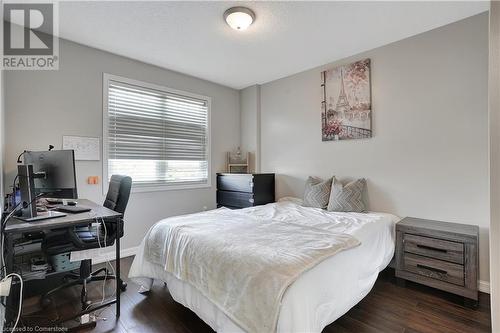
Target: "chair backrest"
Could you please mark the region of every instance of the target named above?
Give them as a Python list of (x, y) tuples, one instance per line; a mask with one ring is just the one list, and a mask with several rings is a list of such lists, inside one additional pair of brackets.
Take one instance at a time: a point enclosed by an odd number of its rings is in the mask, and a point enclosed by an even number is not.
[(120, 213), (124, 214), (127, 206), (130, 194), (132, 183), (132, 178), (128, 176), (120, 175), (112, 175), (111, 180), (110, 178), (109, 186), (105, 201), (103, 205), (105, 207)]

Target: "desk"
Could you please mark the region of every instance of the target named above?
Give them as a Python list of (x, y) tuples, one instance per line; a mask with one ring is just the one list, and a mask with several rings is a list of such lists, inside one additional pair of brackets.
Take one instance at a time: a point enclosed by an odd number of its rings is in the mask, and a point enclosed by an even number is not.
[[(48, 231), (56, 229), (72, 228), (79, 226), (87, 225), (96, 221), (96, 219), (104, 219), (105, 222), (117, 224), (117, 230), (121, 230), (122, 214), (109, 209), (85, 199), (77, 199), (78, 205), (87, 206), (92, 211), (75, 214), (68, 213), (67, 216), (31, 222), (26, 222), (12, 217), (7, 223), (4, 229), (5, 245), (4, 249), (5, 253), (5, 262), (7, 274), (13, 272), (14, 266), (14, 245), (12, 236), (29, 232), (42, 231)], [(101, 305), (95, 306), (80, 312), (71, 317), (65, 318), (61, 318), (56, 324), (60, 324), (72, 319), (77, 318), (84, 314), (89, 313), (112, 304), (116, 304), (116, 317), (120, 317), (120, 236), (115, 239), (116, 258), (115, 271), (116, 277), (116, 294), (115, 299), (108, 300)], [(11, 306), (15, 301), (13, 296), (18, 295), (17, 291), (11, 290), (11, 295), (8, 299)]]

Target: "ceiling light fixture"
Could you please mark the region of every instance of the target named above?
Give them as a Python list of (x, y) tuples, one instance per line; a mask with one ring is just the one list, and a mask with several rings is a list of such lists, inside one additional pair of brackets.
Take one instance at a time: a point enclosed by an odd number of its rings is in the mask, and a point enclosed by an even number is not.
[(253, 11), (248, 8), (244, 7), (232, 7), (225, 11), (223, 16), (225, 21), (230, 27), (236, 30), (244, 30), (248, 28), (252, 24), (255, 19), (255, 15)]

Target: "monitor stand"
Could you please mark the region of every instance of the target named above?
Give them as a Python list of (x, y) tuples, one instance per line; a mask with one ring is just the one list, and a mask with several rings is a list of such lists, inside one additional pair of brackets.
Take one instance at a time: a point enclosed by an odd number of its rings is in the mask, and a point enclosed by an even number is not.
[(23, 221), (31, 222), (48, 219), (67, 216), (64, 213), (52, 211), (41, 212), (37, 212), (36, 205), (37, 195), (36, 197), (35, 191), (34, 178), (41, 178), (43, 174), (33, 172), (33, 165), (29, 164), (27, 165), (18, 165), (19, 184), (20, 186), (22, 207), (21, 210), (21, 216), (17, 218)]
[(36, 216), (34, 217), (17, 217), (17, 219), (28, 222), (33, 222), (41, 220), (49, 219), (67, 216), (67, 214), (55, 211), (48, 211), (46, 212), (38, 212)]

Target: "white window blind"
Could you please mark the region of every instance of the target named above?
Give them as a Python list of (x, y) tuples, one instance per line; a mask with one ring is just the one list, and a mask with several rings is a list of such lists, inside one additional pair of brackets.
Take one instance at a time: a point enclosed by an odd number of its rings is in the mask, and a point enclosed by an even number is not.
[(207, 99), (193, 97), (189, 94), (175, 93), (120, 81), (109, 79), (107, 85), (107, 125), (108, 179), (114, 174), (123, 174), (131, 176), (135, 187), (152, 187), (174, 185), (199, 185), (208, 184), (208, 121), (209, 103)]

